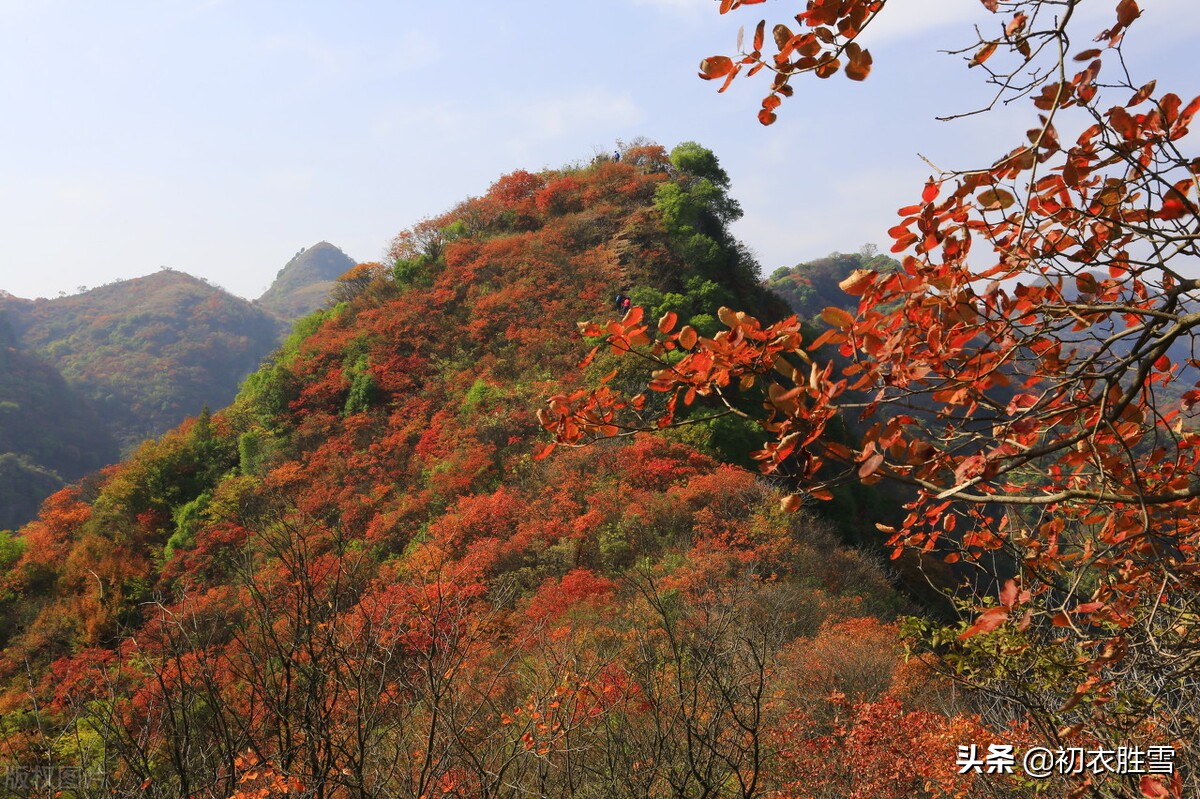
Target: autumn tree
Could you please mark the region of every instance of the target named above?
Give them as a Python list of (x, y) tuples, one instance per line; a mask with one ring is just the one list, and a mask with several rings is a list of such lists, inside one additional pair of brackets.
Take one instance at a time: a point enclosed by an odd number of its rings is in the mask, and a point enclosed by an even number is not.
[[(771, 325), (723, 307), (721, 332), (705, 337), (667, 312), (655, 325), (636, 307), (622, 320), (582, 328), (606, 347), (654, 362), (649, 392), (667, 395), (666, 405), (605, 386), (553, 397), (540, 420), (565, 445), (677, 424), (683, 408), (702, 403), (711, 414), (749, 415), (772, 437), (755, 455), (765, 473), (795, 477), (803, 488), (783, 504), (791, 510), (847, 480), (900, 482), (912, 490), (902, 524), (884, 530), (897, 555), (907, 548), (943, 557), (974, 585), (959, 627), (924, 626), (924, 640), (958, 677), (1023, 711), (1050, 746), (1175, 744), (1181, 766), (1174, 776), (1098, 775), (1077, 782), (1081, 796), (1177, 796), (1198, 791), (1193, 672), (1200, 659), (1200, 517), (1199, 440), (1191, 411), (1200, 398), (1193, 347), (1200, 318), (1194, 267), (1200, 230), (1195, 187), (1200, 165), (1187, 132), (1200, 103), (1135, 76), (1123, 53), (1125, 38), (1142, 13), (1135, 0), (1119, 0), (1104, 30), (1080, 31), (1079, 0), (981, 0), (997, 21), (959, 52), (990, 84), (984, 109), (1021, 100), (1033, 106), (1027, 138), (979, 168), (935, 175), (889, 233), (902, 260), (899, 271), (858, 270), (840, 285), (860, 301), (856, 314), (830, 307), (821, 314), (826, 330), (809, 342), (795, 317)], [(794, 18), (772, 26), (760, 21), (735, 57), (713, 56), (701, 62), (701, 77), (729, 82), (761, 71), (772, 76), (758, 119), (773, 125), (799, 74), (866, 79), (873, 60), (859, 40), (879, 14), (903, 13), (881, 0), (809, 0)], [(838, 414), (863, 418), (868, 432), (851, 447), (827, 434)], [(721, 13), (753, 3), (724, 0)]]

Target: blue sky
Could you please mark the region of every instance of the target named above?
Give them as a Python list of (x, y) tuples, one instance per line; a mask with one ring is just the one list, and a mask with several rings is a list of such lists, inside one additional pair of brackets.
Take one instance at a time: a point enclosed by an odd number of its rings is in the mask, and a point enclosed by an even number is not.
[[(300, 248), (327, 239), (358, 260), (378, 260), (396, 232), (487, 188), (502, 173), (581, 162), (639, 135), (667, 145), (694, 139), (716, 151), (747, 214), (734, 230), (758, 255), (764, 271), (872, 242), (885, 248), (895, 209), (913, 201), (931, 170), (918, 153), (945, 167), (978, 166), (1016, 146), (1032, 120), (1025, 107), (952, 124), (934, 122), (934, 116), (969, 109), (983, 97), (981, 76), (939, 51), (969, 42), (972, 22), (995, 25), (976, 0), (897, 0), (864, 41), (875, 55), (875, 71), (867, 82), (803, 80), (771, 129), (755, 121), (764, 80), (738, 81), (725, 95), (695, 76), (700, 57), (733, 51), (738, 25), (752, 26), (763, 12), (780, 17), (801, 2), (772, 2), (720, 17), (712, 0), (426, 1), (317, 3), (300, 0), (119, 0), (113, 3), (0, 0), (0, 288), (22, 297), (50, 296), (152, 272), (163, 266), (187, 271), (249, 298), (262, 293), (278, 269)], [(1189, 97), (1197, 91), (1188, 40), (1196, 33), (1194, 0), (1156, 0), (1128, 43), (1136, 73)], [(1095, 0), (1088, 11), (1109, 13), (1114, 1)]]

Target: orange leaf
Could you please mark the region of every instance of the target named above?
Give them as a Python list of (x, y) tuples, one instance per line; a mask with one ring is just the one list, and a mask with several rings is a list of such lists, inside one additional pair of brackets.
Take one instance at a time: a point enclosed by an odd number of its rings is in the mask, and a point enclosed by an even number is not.
[(847, 294), (854, 296), (861, 296), (874, 281), (875, 277), (875, 273), (871, 270), (863, 269), (856, 269), (846, 278), (838, 284), (840, 289)]
[(997, 188), (985, 190), (977, 196), (977, 200), (983, 210), (1002, 210), (1007, 208), (1013, 204), (1015, 200), (1012, 194), (1004, 189)]
[(854, 317), (843, 309), (833, 306), (825, 308), (820, 315), (821, 319), (833, 327), (844, 330), (851, 327), (854, 323)]
[(725, 56), (713, 56), (700, 61), (700, 77), (707, 80), (717, 79), (725, 76), (733, 70), (734, 65), (731, 59)]
[(784, 512), (792, 513), (798, 511), (802, 505), (802, 499), (800, 495), (792, 494), (781, 499), (781, 507)]
[(981, 47), (968, 62), (968, 66), (971, 67), (982, 64), (990, 58), (997, 48), (998, 42), (988, 42)]
[(973, 625), (958, 636), (959, 640), (964, 640), (977, 634), (995, 630), (1009, 618), (1009, 612), (1007, 608), (1001, 607), (993, 607), (981, 614)]
[(1171, 793), (1165, 785), (1152, 775), (1143, 775), (1140, 781), (1139, 790), (1142, 795), (1151, 799), (1170, 799)]
[(659, 332), (666, 334), (673, 330), (677, 322), (678, 318), (676, 313), (672, 311), (667, 311), (660, 319), (658, 323), (658, 328)]

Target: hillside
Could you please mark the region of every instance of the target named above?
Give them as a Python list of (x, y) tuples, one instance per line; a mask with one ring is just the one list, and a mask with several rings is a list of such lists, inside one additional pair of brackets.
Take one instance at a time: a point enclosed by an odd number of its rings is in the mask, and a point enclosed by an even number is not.
[(857, 269), (869, 269), (884, 272), (894, 271), (900, 268), (899, 262), (889, 256), (867, 252), (856, 253), (833, 253), (826, 257), (775, 270), (765, 282), (766, 287), (784, 298), (792, 309), (803, 319), (815, 319), (825, 307), (834, 306), (856, 311), (858, 302), (839, 287), (839, 283), (848, 277)]
[(158, 273), (97, 288), (78, 295), (34, 301), (0, 297), (0, 309), (6, 310), (19, 346), (57, 369), (70, 385), (91, 404), (107, 430), (126, 452), (146, 438), (162, 434), (207, 404), (218, 408), (233, 399), (241, 379), (256, 368), (278, 342), (283, 325), (266, 312), (212, 285), (183, 273), (164, 269)]
[[(782, 513), (778, 489), (724, 459), (725, 442), (751, 433), (734, 423), (705, 421), (702, 401), (678, 436), (628, 438), (533, 459), (544, 443), (535, 411), (550, 396), (585, 385), (635, 383), (622, 358), (603, 352), (585, 366), (578, 322), (609, 317), (618, 290), (675, 311), (699, 330), (714, 327), (711, 301), (728, 299), (769, 319), (787, 310), (759, 287), (753, 262), (725, 230), (738, 211), (714, 155), (690, 143), (671, 153), (650, 145), (583, 169), (505, 175), (484, 194), (397, 237), (394, 263), (359, 266), (338, 283), (338, 305), (304, 318), (274, 360), (250, 377), (231, 407), (189, 421), (88, 485), (60, 491), (0, 557), (0, 770), (74, 769), (111, 795), (162, 797), (599, 797), (912, 796), (931, 787), (967, 794), (953, 767), (955, 744), (975, 739), (971, 719), (937, 713), (939, 685), (918, 660), (904, 664), (892, 615), (903, 605), (873, 559), (838, 544), (827, 523), (809, 513)], [(831, 751), (880, 776), (867, 786), (857, 769), (829, 768)], [(905, 761), (912, 746), (930, 754), (928, 764)]]
[(77, 395), (53, 367), (20, 350), (4, 314), (0, 311), (0, 530), (16, 528), (35, 516), (41, 500), (64, 485), (116, 460), (118, 455), (115, 443), (89, 405)]
[(325, 306), (337, 278), (355, 266), (355, 262), (334, 245), (322, 241), (297, 253), (278, 273), (272, 284), (262, 296), (256, 302), (283, 320), (292, 321)]

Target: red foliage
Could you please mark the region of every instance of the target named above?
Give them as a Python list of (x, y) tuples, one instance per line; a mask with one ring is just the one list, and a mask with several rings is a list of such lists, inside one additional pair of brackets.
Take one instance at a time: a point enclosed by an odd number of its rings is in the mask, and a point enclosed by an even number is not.
[(585, 605), (594, 610), (605, 607), (613, 599), (615, 588), (612, 581), (588, 569), (578, 568), (567, 573), (560, 579), (548, 578), (529, 601), (525, 611), (533, 624), (553, 625), (578, 605)]
[(711, 459), (686, 446), (669, 442), (659, 437), (644, 435), (635, 436), (631, 445), (621, 449), (616, 456), (616, 466), (627, 484), (634, 488), (653, 490), (664, 490), (699, 474), (710, 471), (716, 465)]
[(876, 701), (853, 703), (837, 698), (838, 713), (827, 732), (825, 724), (814, 724), (800, 708), (790, 714), (790, 723), (781, 728), (779, 740), (786, 775), (783, 796), (798, 799), (907, 799), (913, 796), (929, 796), (938, 799), (962, 799), (976, 794), (975, 774), (958, 775), (956, 764), (957, 747), (965, 742), (986, 743), (995, 740), (974, 721), (963, 717), (949, 718), (933, 712), (905, 709), (896, 698), (886, 695)]
[(514, 207), (521, 207), (546, 185), (544, 178), (524, 170), (519, 170), (499, 178), (490, 188), (487, 196), (495, 199), (506, 205)]
[(581, 195), (582, 184), (574, 176), (565, 175), (547, 183), (534, 197), (535, 204), (539, 211), (545, 214), (559, 215), (578, 211), (583, 208), (583, 199)]

